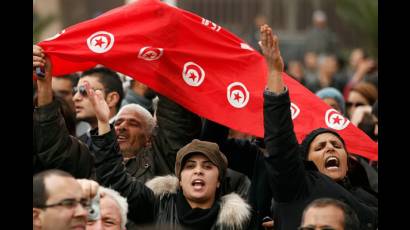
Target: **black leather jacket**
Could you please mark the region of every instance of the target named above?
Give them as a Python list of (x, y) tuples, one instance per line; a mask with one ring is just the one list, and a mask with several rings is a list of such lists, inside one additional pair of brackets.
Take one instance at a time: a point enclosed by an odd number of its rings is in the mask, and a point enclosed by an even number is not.
[(57, 100), (53, 100), (53, 102), (47, 105), (35, 108), (33, 114), (33, 174), (48, 169), (60, 169), (70, 173), (77, 178), (89, 178), (92, 174), (94, 162), (94, 158), (85, 144), (75, 137), (69, 135), (64, 119), (60, 111), (60, 106)]

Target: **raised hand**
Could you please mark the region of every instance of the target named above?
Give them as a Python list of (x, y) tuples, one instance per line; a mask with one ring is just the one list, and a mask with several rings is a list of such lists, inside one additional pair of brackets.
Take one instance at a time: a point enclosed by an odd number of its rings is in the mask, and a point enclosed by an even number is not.
[(38, 46), (34, 45), (33, 46), (33, 69), (37, 67), (44, 67), (46, 63), (45, 54), (43, 52), (42, 48)]
[(77, 179), (77, 181), (80, 185), (82, 189), (83, 195), (85, 197), (88, 199), (92, 199), (97, 193), (98, 191), (99, 185), (96, 181), (85, 179)]
[(284, 63), (280, 53), (278, 37), (275, 35), (273, 35), (271, 28), (266, 24), (260, 27), (260, 34), (261, 40), (259, 44), (261, 48), (269, 69), (267, 85), (268, 90), (275, 93), (282, 93), (284, 90), (284, 85), (282, 77), (282, 73), (284, 68)]
[(94, 110), (95, 111), (98, 122), (98, 130), (99, 135), (102, 135), (110, 131), (109, 121), (110, 111), (109, 107), (107, 103), (104, 98), (103, 94), (101, 90), (98, 90), (94, 91), (91, 87), (89, 83), (90, 82), (85, 81), (84, 86), (87, 92), (89, 99)]
[(274, 71), (282, 72), (284, 67), (283, 59), (282, 59), (279, 48), (279, 41), (277, 36), (272, 34), (272, 29), (267, 25), (265, 24), (260, 27), (260, 36), (261, 40), (259, 44), (262, 50), (264, 56), (266, 60), (270, 71)]
[(36, 75), (35, 70), (35, 68), (40, 67), (44, 69), (45, 69), (45, 78), (37, 78), (40, 80), (46, 80), (49, 82), (51, 82), (51, 74), (52, 66), (50, 61), (44, 53), (43, 49), (40, 47), (36, 45), (33, 45), (33, 75)]
[[(52, 77), (51, 73), (52, 67), (50, 60), (48, 59), (44, 53), (42, 48), (38, 46), (34, 45), (33, 46), (33, 74), (37, 79), (37, 91), (38, 93), (37, 106), (41, 106), (46, 105), (52, 102)], [(40, 67), (44, 69), (45, 69), (45, 77), (38, 77), (35, 72), (35, 68), (38, 68), (36, 67)]]

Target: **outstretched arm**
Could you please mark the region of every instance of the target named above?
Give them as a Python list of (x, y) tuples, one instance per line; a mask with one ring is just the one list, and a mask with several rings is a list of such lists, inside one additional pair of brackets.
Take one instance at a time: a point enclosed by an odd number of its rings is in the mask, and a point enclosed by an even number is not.
[(88, 97), (89, 97), (92, 107), (95, 112), (97, 118), (98, 124), (98, 134), (101, 135), (108, 133), (110, 130), (109, 120), (110, 114), (110, 110), (108, 105), (104, 98), (103, 94), (101, 90), (98, 90), (94, 91), (91, 87), (88, 81), (84, 81), (84, 85), (86, 89)]
[(93, 109), (94, 109), (98, 122), (98, 131), (94, 129), (91, 132), (91, 138), (92, 140), (91, 149), (96, 156), (96, 171), (97, 181), (103, 185), (103, 186), (110, 187), (118, 191), (122, 196), (126, 197), (129, 205), (129, 210), (128, 217), (136, 223), (148, 222), (152, 221), (153, 215), (154, 197), (152, 191), (142, 183), (134, 179), (127, 173), (123, 164), (123, 158), (119, 148), (114, 130), (110, 127), (109, 120), (110, 111), (107, 102), (105, 101), (101, 90), (94, 91), (86, 80), (84, 84)]
[[(51, 78), (52, 80), (51, 72), (52, 66), (50, 61), (45, 55), (42, 48), (38, 46), (34, 45), (33, 44), (33, 75), (37, 76), (38, 98), (37, 103), (38, 107), (46, 105), (52, 102), (53, 101), (52, 94), (52, 89)], [(44, 68), (45, 70), (45, 77), (38, 77), (34, 71), (36, 67)]]
[(305, 194), (306, 184), (306, 178), (303, 163), (299, 155), (299, 146), (293, 129), (293, 125), (291, 117), (289, 92), (285, 87), (282, 77), (283, 63), (279, 48), (278, 40), (277, 36), (273, 35), (270, 27), (266, 25), (261, 27), (261, 47), (269, 68), (267, 89), (264, 94), (264, 119), (265, 141), (267, 152), (265, 160), (266, 169), (271, 182), (273, 195), (276, 201), (281, 202), (288, 202), (298, 199), (301, 194)]
[[(91, 132), (91, 149), (96, 157), (96, 175), (98, 183), (106, 187), (112, 188), (117, 191), (123, 196), (127, 198), (129, 206), (128, 218), (135, 223), (148, 223), (153, 221), (155, 216), (154, 211), (155, 198), (153, 192), (141, 182), (137, 180), (128, 174), (123, 163), (123, 159), (116, 137), (114, 130), (110, 127), (109, 132), (99, 135), (94, 128)], [(98, 130), (100, 134), (100, 127)]]
[[(86, 178), (90, 176), (93, 168), (94, 160), (86, 145), (79, 141), (76, 137), (70, 136), (66, 126), (65, 121), (60, 111), (60, 106), (58, 101), (53, 100), (52, 86), (51, 63), (43, 52), (41, 47), (33, 45), (33, 69), (40, 67), (45, 68), (45, 78), (37, 77), (37, 92), (38, 96), (37, 105), (33, 113), (33, 173), (43, 170), (55, 168), (67, 171), (77, 178)], [(32, 75), (35, 75), (34, 70)]]
[(284, 85), (282, 77), (282, 74), (284, 66), (283, 60), (280, 53), (279, 46), (279, 41), (277, 36), (272, 34), (272, 29), (266, 24), (260, 27), (261, 38), (260, 45), (268, 66), (268, 77), (267, 86), (268, 90), (277, 94), (284, 92)]

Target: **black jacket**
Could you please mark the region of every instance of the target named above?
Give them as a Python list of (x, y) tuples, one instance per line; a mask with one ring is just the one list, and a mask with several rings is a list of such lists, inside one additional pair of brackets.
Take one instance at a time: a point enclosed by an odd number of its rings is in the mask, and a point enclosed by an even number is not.
[(92, 173), (94, 162), (94, 158), (87, 146), (75, 137), (69, 135), (64, 119), (60, 111), (60, 104), (54, 99), (53, 102), (47, 105), (35, 108), (33, 114), (33, 174), (48, 169), (60, 169), (70, 173), (77, 178), (89, 178)]
[(255, 213), (255, 225), (262, 230), (265, 228), (261, 225), (264, 217), (272, 217), (271, 207), (272, 195), (267, 172), (265, 168), (263, 153), (263, 144), (256, 141), (252, 142), (248, 140), (232, 139), (227, 138), (229, 132), (228, 128), (209, 120), (205, 120), (201, 136), (202, 140), (214, 142), (219, 145), (221, 152), (224, 153), (228, 160), (230, 168), (244, 174), (249, 178), (251, 178), (251, 184), (249, 188), (247, 200), (252, 207)]
[(167, 98), (159, 95), (158, 105), (156, 113), (157, 125), (151, 140), (152, 142), (151, 146), (145, 148), (135, 155), (136, 157), (128, 160), (125, 164), (128, 173), (141, 182), (145, 182), (156, 176), (162, 175), (173, 174), (174, 172), (176, 156), (177, 151), (184, 146), (200, 135), (201, 127), (202, 123), (200, 117), (195, 114), (190, 112), (181, 106)]
[[(129, 175), (126, 171), (122, 162), (123, 158), (119, 152), (119, 147), (116, 138), (115, 133), (111, 128), (110, 132), (98, 137), (94, 129), (91, 134), (92, 142), (92, 148), (96, 155), (97, 178), (99, 183), (120, 192), (122, 196), (126, 197), (129, 205), (128, 218), (136, 224), (149, 224), (154, 225), (159, 224), (167, 227), (167, 229), (173, 229), (181, 225), (184, 227), (193, 227), (188, 222), (182, 224), (183, 216), (182, 219), (178, 213), (181, 207), (177, 195), (179, 188), (179, 180), (174, 176), (157, 177), (152, 180), (147, 182), (147, 186)], [(217, 215), (211, 218), (212, 222), (211, 229), (246, 229), (251, 219), (251, 213), (250, 208), (242, 198), (235, 194), (230, 194), (222, 197), (215, 202)], [(198, 219), (204, 216), (196, 214)]]
[(377, 211), (377, 207), (370, 205), (360, 197), (356, 196), (347, 189), (335, 182), (325, 175), (319, 172), (313, 162), (307, 161), (303, 161), (299, 152), (299, 146), (293, 129), (293, 125), (291, 117), (289, 93), (287, 91), (279, 95), (275, 95), (269, 92), (264, 92), (264, 118), (265, 142), (267, 150), (267, 154), (265, 160), (266, 167), (270, 178), (273, 196), (276, 202), (275, 204), (274, 219), (275, 229), (296, 229), (300, 224), (303, 211), (307, 204), (318, 198), (328, 197), (340, 200), (348, 204), (357, 214), (362, 225), (362, 229), (376, 229), (378, 216)]
[[(178, 150), (199, 136), (201, 128), (201, 120), (197, 115), (190, 112), (174, 102), (165, 97), (159, 95), (158, 107), (156, 113), (157, 125), (152, 136), (151, 145), (140, 150), (136, 155), (136, 156), (124, 162), (127, 172), (137, 180), (145, 182), (156, 176), (162, 175), (173, 174), (174, 170), (176, 155)], [(88, 145), (91, 150), (92, 142), (90, 133), (86, 133), (81, 137)], [(95, 133), (96, 133), (97, 129), (89, 131)], [(105, 167), (107, 166), (101, 165), (99, 167)]]

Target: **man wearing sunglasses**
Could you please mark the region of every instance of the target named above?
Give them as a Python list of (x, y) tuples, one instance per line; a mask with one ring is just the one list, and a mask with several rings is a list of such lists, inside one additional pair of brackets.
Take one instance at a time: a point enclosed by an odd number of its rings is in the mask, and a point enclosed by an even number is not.
[[(123, 92), (122, 83), (117, 73), (105, 67), (99, 67), (97, 68), (93, 68), (83, 72), (80, 77), (77, 86), (73, 88), (73, 99), (77, 120), (86, 122), (90, 125), (92, 129), (96, 128), (98, 123), (96, 115), (92, 107), (86, 91), (84, 85), (87, 81), (94, 91), (99, 90), (103, 93), (103, 96), (109, 107), (110, 112), (109, 116), (111, 120), (116, 114), (120, 108), (124, 93)], [(79, 137), (81, 140), (89, 146), (90, 142), (90, 136), (88, 131)]]
[[(106, 105), (109, 122), (115, 126), (115, 130), (119, 140), (121, 153), (128, 159), (124, 163), (128, 172), (137, 179), (144, 182), (155, 176), (173, 173), (174, 169), (176, 152), (193, 139), (199, 136), (202, 126), (200, 117), (172, 101), (160, 95), (156, 113), (156, 122), (150, 113), (136, 104), (124, 106), (118, 114), (114, 116), (119, 108), (122, 97), (121, 91), (114, 89), (121, 88), (119, 83), (103, 83), (116, 78), (114, 76), (103, 81), (101, 76), (110, 71), (103, 68), (96, 68), (83, 73), (74, 92), (74, 100), (77, 118), (89, 122), (92, 127), (97, 127), (98, 121), (96, 113), (90, 99), (92, 94), (99, 94)], [(80, 137), (81, 141), (68, 135), (64, 127), (64, 121), (57, 110), (58, 106), (52, 96), (51, 83), (51, 72), (52, 64), (46, 56), (41, 48), (33, 45), (33, 69), (40, 67), (45, 67), (45, 78), (38, 77), (38, 100), (35, 118), (39, 118), (34, 122), (37, 128), (33, 128), (33, 141), (34, 145), (33, 166), (35, 172), (52, 168), (57, 168), (67, 171), (79, 178), (89, 177), (94, 168), (94, 158), (87, 147), (91, 147), (90, 132)], [(87, 85), (90, 91), (84, 89)], [(115, 124), (113, 124), (114, 117), (116, 118)], [(33, 70), (33, 75), (37, 75)]]
[(50, 229), (54, 230), (77, 229), (85, 229), (87, 221), (88, 213), (90, 206), (90, 199), (97, 193), (98, 185), (96, 182), (87, 180), (77, 180), (69, 174), (63, 171), (54, 169), (41, 172), (33, 176), (33, 230), (46, 230)]
[(306, 207), (303, 214), (301, 227), (298, 228), (298, 230), (318, 230), (316, 229), (325, 230), (359, 230), (360, 226), (358, 218), (355, 212), (346, 204), (342, 202), (335, 199), (327, 198), (321, 198), (313, 201)]

